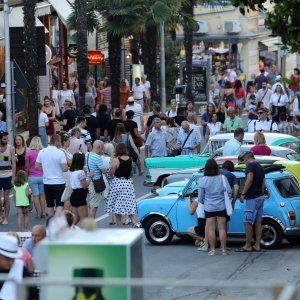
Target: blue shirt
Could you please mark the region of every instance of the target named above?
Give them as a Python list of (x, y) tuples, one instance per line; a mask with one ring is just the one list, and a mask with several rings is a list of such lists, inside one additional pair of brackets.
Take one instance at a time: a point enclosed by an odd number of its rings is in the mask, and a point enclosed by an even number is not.
[[(189, 136), (182, 150), (182, 155), (197, 154), (197, 148), (192, 150), (188, 149), (189, 147), (193, 147), (200, 142), (199, 136), (195, 130), (193, 130)], [(183, 131), (185, 130), (180, 130), (177, 139), (177, 144), (179, 144), (182, 148), (182, 146), (188, 135), (190, 131), (188, 132)]]
[(85, 154), (86, 159), (86, 163), (85, 168), (86, 168), (87, 176), (85, 177), (89, 177), (90, 175), (90, 171), (93, 171), (94, 169), (94, 179), (100, 179), (101, 177), (102, 172), (100, 171), (103, 169), (105, 169), (101, 156), (93, 152), (90, 152)]
[(241, 143), (234, 138), (232, 139), (227, 141), (224, 146), (223, 151), (223, 156), (236, 156), (240, 155), (241, 147)]
[(6, 122), (1, 120), (0, 123), (0, 132), (7, 132), (7, 126)]
[(166, 151), (167, 137), (166, 133), (161, 130), (157, 130), (154, 128), (153, 128), (146, 141), (145, 145), (149, 147), (149, 151), (152, 157), (155, 156), (161, 157), (166, 156)]
[[(205, 176), (199, 179), (199, 183), (198, 200), (200, 203), (204, 204), (205, 211), (210, 212), (221, 211), (226, 209), (225, 202), (223, 183), (222, 174), (217, 176)], [(231, 189), (227, 179), (226, 178), (225, 182), (228, 194), (231, 199)]]

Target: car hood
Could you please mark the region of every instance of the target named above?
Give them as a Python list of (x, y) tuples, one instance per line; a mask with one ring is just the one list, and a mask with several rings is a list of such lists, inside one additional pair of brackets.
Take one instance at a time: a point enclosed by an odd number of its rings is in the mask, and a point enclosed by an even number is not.
[(159, 196), (165, 196), (171, 194), (177, 194), (182, 191), (188, 182), (188, 180), (182, 180), (184, 181), (179, 181), (171, 183), (162, 188), (157, 189), (156, 192)]

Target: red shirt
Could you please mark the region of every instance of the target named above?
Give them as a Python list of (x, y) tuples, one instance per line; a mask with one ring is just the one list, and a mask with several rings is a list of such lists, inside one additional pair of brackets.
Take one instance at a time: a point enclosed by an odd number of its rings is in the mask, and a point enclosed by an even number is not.
[(255, 155), (263, 155), (267, 156), (271, 155), (271, 149), (266, 145), (257, 145), (253, 147), (249, 150)]
[(237, 99), (241, 99), (245, 97), (246, 95), (245, 90), (241, 87), (239, 88), (234, 90), (235, 92), (235, 96)]

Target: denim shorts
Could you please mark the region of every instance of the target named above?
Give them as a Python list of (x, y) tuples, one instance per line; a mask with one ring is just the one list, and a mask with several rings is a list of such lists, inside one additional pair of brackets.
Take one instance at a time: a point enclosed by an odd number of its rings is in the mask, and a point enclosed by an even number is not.
[(42, 195), (45, 193), (44, 190), (43, 177), (37, 176), (29, 176), (28, 178), (28, 182), (33, 196), (37, 196)]
[(236, 106), (238, 109), (242, 109), (243, 108), (243, 104), (244, 100), (242, 99), (237, 99), (236, 102)]
[(244, 211), (244, 222), (247, 223), (253, 224), (257, 221), (261, 221), (262, 220), (263, 212), (264, 201), (265, 197), (263, 196), (261, 196), (254, 199), (246, 199), (246, 201)]

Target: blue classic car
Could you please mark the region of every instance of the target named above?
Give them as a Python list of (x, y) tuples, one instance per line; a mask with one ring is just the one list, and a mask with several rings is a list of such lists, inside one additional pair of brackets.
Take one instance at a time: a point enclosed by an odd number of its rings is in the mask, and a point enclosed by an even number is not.
[[(168, 185), (159, 191), (160, 196), (143, 200), (138, 203), (138, 211), (139, 225), (145, 229), (145, 235), (149, 242), (155, 245), (164, 245), (170, 243), (174, 235), (181, 237), (186, 237), (188, 228), (196, 225), (197, 221), (196, 215), (190, 216), (187, 205), (188, 198), (192, 197), (196, 200), (198, 193), (198, 182), (203, 173), (196, 173), (189, 181), (185, 181), (174, 183), (169, 187)], [(291, 242), (300, 241), (300, 188), (296, 180), (291, 174), (273, 166), (270, 168), (266, 167), (266, 189), (263, 221), (262, 219), (263, 229), (262, 246), (266, 248), (273, 248), (279, 246), (284, 238)], [(228, 236), (233, 237), (244, 237), (243, 213), (244, 209), (244, 204), (237, 200), (229, 223), (228, 232)], [(245, 175), (243, 170), (233, 172), (238, 179), (241, 191), (245, 182)]]

